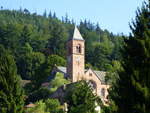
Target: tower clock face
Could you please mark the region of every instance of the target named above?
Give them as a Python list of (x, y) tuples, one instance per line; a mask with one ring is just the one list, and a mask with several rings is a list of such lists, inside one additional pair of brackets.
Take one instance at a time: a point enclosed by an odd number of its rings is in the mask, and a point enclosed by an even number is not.
[(77, 57), (76, 60), (78, 62), (80, 62), (80, 57)]
[(77, 56), (76, 61), (79, 67), (80, 63), (80, 57), (78, 57)]

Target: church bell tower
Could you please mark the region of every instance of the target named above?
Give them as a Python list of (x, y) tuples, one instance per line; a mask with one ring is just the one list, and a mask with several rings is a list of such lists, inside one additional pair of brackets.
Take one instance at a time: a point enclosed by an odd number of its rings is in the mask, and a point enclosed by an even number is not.
[(71, 80), (72, 82), (76, 82), (82, 79), (83, 79), (84, 75), (84, 70), (85, 66), (83, 65), (85, 65), (84, 58), (85, 49), (84, 44), (84, 40), (81, 35), (77, 27), (75, 27), (73, 35), (73, 37), (68, 40), (67, 45), (67, 74)]

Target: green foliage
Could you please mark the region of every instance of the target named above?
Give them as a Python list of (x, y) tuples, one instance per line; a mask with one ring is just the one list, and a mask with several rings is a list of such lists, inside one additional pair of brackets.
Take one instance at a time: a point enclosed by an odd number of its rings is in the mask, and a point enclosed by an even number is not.
[(122, 36), (118, 35), (114, 35), (106, 30), (102, 31), (104, 30), (100, 29), (99, 25), (94, 26), (89, 22), (87, 22), (86, 19), (83, 23), (82, 20), (79, 27), (82, 35), (85, 39), (85, 44), (86, 52), (85, 50), (86, 63), (92, 64), (93, 68), (100, 70), (110, 70), (112, 61), (115, 60), (121, 60), (120, 49), (123, 45), (123, 40)]
[[(47, 99), (52, 92), (56, 91), (58, 87), (62, 86), (63, 84), (67, 84), (70, 82), (64, 78), (63, 74), (59, 73), (58, 72), (55, 76), (55, 78), (51, 81), (50, 82), (50, 87), (48, 88), (41, 88), (41, 85), (38, 84), (38, 82), (34, 82), (33, 80), (34, 84), (30, 84), (28, 87), (32, 87), (32, 85), (33, 85), (35, 86), (33, 89), (32, 88), (30, 92), (33, 92), (29, 94), (31, 95), (28, 96), (27, 103), (30, 102), (35, 102), (41, 99)], [(36, 86), (35, 85), (39, 85), (38, 87)], [(42, 80), (37, 80), (40, 81)], [(43, 80), (45, 80), (44, 78)]]
[(112, 110), (116, 113), (149, 113), (150, 111), (150, 68), (149, 70), (150, 64), (150, 16), (150, 12), (149, 14), (150, 8), (150, 1), (146, 2), (141, 9), (138, 9), (135, 20), (130, 27), (131, 27), (132, 33), (129, 38), (130, 39), (125, 39), (125, 44), (123, 53), (122, 70), (119, 71), (118, 76), (119, 74), (119, 78), (117, 81), (115, 85), (113, 85), (112, 90), (110, 94), (112, 100), (115, 104), (115, 110)]
[(68, 90), (66, 98), (66, 101), (69, 106), (69, 113), (96, 113), (94, 109), (95, 109), (95, 102), (99, 102), (100, 101), (98, 97), (95, 96), (92, 92), (92, 90), (85, 81), (80, 81), (82, 82), (77, 83), (71, 88)]
[(56, 54), (61, 56), (62, 54), (65, 55), (65, 42), (67, 41), (67, 37), (68, 37), (64, 27), (63, 26), (60, 22), (60, 21), (55, 20), (51, 22), (51, 27), (50, 28), (52, 37), (48, 39), (50, 40), (49, 41), (47, 47), (51, 50), (53, 54)]
[(36, 90), (29, 94), (31, 95), (28, 95), (28, 100), (27, 98), (26, 103), (39, 101), (39, 100), (43, 99), (47, 99), (51, 93), (51, 91), (49, 89), (45, 88), (38, 88), (40, 89)]
[(101, 70), (109, 70), (108, 64), (109, 65), (111, 65), (111, 60), (109, 55), (111, 54), (112, 50), (112, 44), (109, 42), (107, 41), (103, 43), (97, 45), (94, 51), (94, 54), (95, 56), (93, 60), (95, 67), (96, 67)]
[(48, 113), (50, 112), (46, 112), (45, 108), (46, 110), (46, 106), (45, 103), (41, 100), (35, 103), (35, 107), (29, 108), (26, 110), (26, 112), (31, 113)]
[(48, 56), (47, 60), (48, 58), (47, 62), (49, 66), (50, 65), (52, 68), (56, 65), (62, 66), (66, 66), (66, 60), (63, 58), (57, 55), (52, 55)]
[(58, 100), (56, 99), (48, 99), (45, 101), (46, 107), (46, 111), (52, 113), (63, 113), (62, 108), (61, 110), (61, 106)]
[[(40, 92), (41, 83), (43, 83), (51, 73), (52, 70), (55, 64), (61, 66), (66, 66), (66, 62), (64, 59), (66, 56), (66, 42), (68, 37), (72, 37), (74, 26), (74, 20), (70, 21), (67, 15), (62, 20), (58, 19), (55, 13), (48, 12), (50, 13), (47, 17), (47, 12), (44, 12), (43, 16), (38, 15), (35, 13), (31, 14), (27, 9), (21, 10), (0, 10), (0, 42), (5, 48), (9, 49), (14, 58), (15, 59), (18, 71), (16, 72), (24, 79), (29, 79), (32, 81), (29, 85), (27, 89), (26, 94), (28, 94), (34, 91)], [(120, 60), (121, 56), (120, 55), (120, 49), (122, 46), (123, 38), (119, 35), (115, 35), (111, 33), (106, 30), (101, 29), (98, 24), (96, 26), (89, 21), (87, 22), (86, 20), (81, 22), (78, 26), (85, 41), (85, 54), (87, 67), (91, 67), (95, 69), (107, 70), (111, 69), (113, 64), (112, 61), (115, 60)], [(56, 78), (51, 82), (52, 86), (51, 90), (56, 90), (61, 84), (67, 83), (61, 76)], [(37, 94), (39, 93), (34, 93)]]
[[(27, 61), (22, 61), (28, 64), (24, 72), (20, 71), (25, 67), (20, 65), (21, 63), (19, 55), (20, 56), (24, 56), (24, 54), (22, 50), (26, 45), (27, 42), (31, 47), (33, 52), (41, 52), (48, 56), (53, 54), (58, 55), (64, 58), (65, 58), (66, 54), (66, 44), (65, 44), (68, 38), (68, 37), (72, 37), (72, 32), (74, 28), (74, 20), (70, 21), (67, 16), (68, 15), (61, 20), (57, 18), (55, 12), (53, 15), (50, 11), (48, 18), (46, 12), (44, 12), (43, 16), (40, 16), (35, 13), (31, 14), (27, 9), (22, 10), (21, 8), (19, 11), (13, 10), (14, 11), (6, 10), (0, 10), (0, 44), (5, 45), (3, 46), (9, 49), (10, 49), (17, 63), (18, 71), (21, 76), (25, 79), (26, 78), (30, 79), (32, 75), (31, 71), (28, 72), (28, 65), (30, 70), (32, 66), (30, 65), (32, 61), (31, 58), (27, 58)], [(92, 64), (92, 67), (100, 69), (109, 70), (109, 65), (111, 64), (112, 60), (119, 60), (121, 56), (120, 55), (120, 51), (119, 51), (122, 46), (123, 39), (121, 36), (110, 33), (106, 30), (102, 30), (97, 23), (96, 27), (93, 23), (92, 24), (89, 20), (88, 22), (85, 20), (80, 22), (79, 26), (81, 33), (83, 36), (85, 40), (86, 46), (85, 52), (86, 62), (88, 64)], [(98, 63), (95, 59), (97, 59), (97, 57), (100, 61)], [(104, 62), (100, 62), (103, 61), (104, 59)]]
[(70, 83), (69, 82), (69, 81), (65, 79), (63, 74), (59, 73), (58, 72), (55, 76), (55, 78), (50, 82), (51, 88), (52, 93), (53, 92), (57, 90), (57, 88), (58, 88), (63, 85), (66, 84)]
[(20, 79), (18, 75), (17, 74), (17, 70), (14, 59), (13, 58), (7, 50), (6, 51), (2, 45), (0, 45), (0, 112), (3, 113), (22, 113), (23, 109), (24, 102), (23, 101), (23, 91), (20, 84)]
[(61, 106), (58, 100), (56, 99), (48, 99), (44, 101), (42, 100), (38, 101), (35, 103), (35, 107), (31, 108), (29, 108), (25, 111), (27, 112), (32, 113), (63, 113), (62, 108), (61, 110)]
[(42, 64), (45, 62), (45, 56), (40, 52), (35, 52), (31, 51), (33, 50), (29, 43), (25, 43), (25, 45), (26, 46), (22, 47), (23, 48), (19, 51), (20, 55), (19, 57), (18, 55), (17, 64), (19, 68), (18, 67), (18, 71), (21, 75), (23, 79), (29, 79), (33, 80), (35, 77), (36, 76), (35, 73), (39, 68), (41, 65)]
[(63, 58), (57, 55), (49, 55), (46, 59), (44, 63), (41, 65), (40, 66), (37, 70), (36, 69), (35, 75), (33, 79), (33, 85), (34, 83), (37, 88), (41, 86), (41, 82), (42, 83), (49, 77), (47, 76), (51, 76), (51, 72), (55, 65), (64, 66), (65, 66), (66, 62)]
[(118, 71), (122, 70), (121, 63), (118, 61), (112, 61), (112, 66), (108, 72), (106, 77), (105, 78), (106, 82), (111, 85), (117, 84), (116, 83), (117, 79), (118, 81), (118, 75), (119, 77), (118, 72)]

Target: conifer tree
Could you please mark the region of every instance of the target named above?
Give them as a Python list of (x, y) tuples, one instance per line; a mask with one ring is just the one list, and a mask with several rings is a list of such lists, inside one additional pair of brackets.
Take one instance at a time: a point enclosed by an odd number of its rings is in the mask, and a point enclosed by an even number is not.
[(19, 79), (17, 73), (15, 62), (13, 58), (8, 52), (8, 51), (3, 48), (4, 47), (0, 45), (0, 113), (22, 113), (23, 109), (23, 92), (20, 86)]
[(137, 14), (136, 12), (136, 17), (135, 21), (133, 21), (131, 26), (130, 27), (132, 31), (132, 33), (129, 38), (125, 40), (125, 49), (123, 53), (123, 60), (122, 64), (123, 70), (119, 72), (119, 79), (116, 84), (112, 88), (111, 94), (111, 98), (115, 103), (115, 113), (150, 113), (150, 1), (147, 2), (149, 3), (144, 3), (141, 9), (138, 9)]
[(69, 106), (68, 109), (69, 109), (68, 113), (98, 113), (95, 110), (96, 105), (95, 104), (97, 101), (98, 105), (102, 104), (100, 98), (93, 94), (92, 91), (93, 90), (91, 86), (86, 82), (85, 81), (81, 81), (68, 88), (66, 97), (64, 98), (66, 98), (66, 102), (67, 102)]

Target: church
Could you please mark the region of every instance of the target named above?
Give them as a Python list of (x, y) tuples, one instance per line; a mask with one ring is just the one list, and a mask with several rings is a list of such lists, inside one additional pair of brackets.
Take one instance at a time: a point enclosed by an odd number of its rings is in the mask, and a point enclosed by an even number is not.
[(90, 69), (85, 69), (85, 41), (81, 35), (77, 27), (75, 27), (74, 32), (72, 37), (68, 39), (67, 44), (67, 68), (65, 67), (58, 67), (60, 66), (55, 67), (55, 72), (59, 72), (61, 73), (73, 83), (77, 82), (81, 80), (85, 80), (89, 82), (93, 89), (93, 93), (94, 93), (98, 96), (100, 96), (103, 102), (106, 103), (108, 102), (108, 98), (107, 100), (108, 95), (108, 91), (109, 85), (106, 84), (105, 80), (106, 72), (102, 71), (97, 71)]

